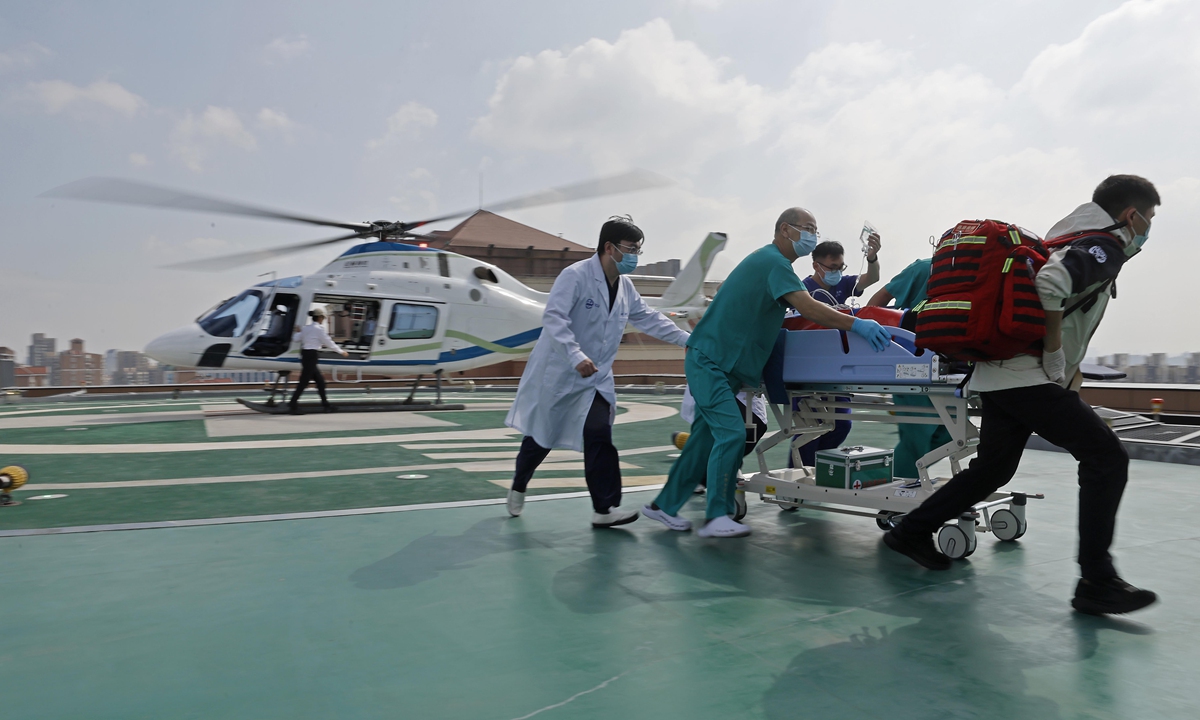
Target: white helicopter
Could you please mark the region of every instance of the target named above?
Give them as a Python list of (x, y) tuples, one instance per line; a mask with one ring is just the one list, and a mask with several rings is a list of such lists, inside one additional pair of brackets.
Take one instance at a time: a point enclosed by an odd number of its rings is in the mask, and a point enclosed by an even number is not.
[[(120, 179), (92, 177), (48, 191), (44, 196), (210, 212), (293, 221), (353, 230), (351, 235), (179, 264), (168, 267), (218, 271), (346, 240), (371, 239), (355, 245), (314, 274), (264, 281), (215, 306), (191, 323), (151, 340), (144, 352), (161, 363), (182, 367), (277, 371), (281, 379), (300, 366), (299, 345), (292, 342), (293, 330), (313, 307), (323, 307), (331, 319), (331, 335), (350, 356), (322, 353), (322, 369), (355, 370), (382, 376), (438, 375), (472, 369), (528, 355), (540, 335), (547, 294), (528, 287), (501, 269), (481, 260), (426, 246), (433, 237), (412, 231), (417, 227), (470, 214), (473, 210), (416, 222), (340, 223), (259, 208)], [(711, 233), (662, 296), (646, 301), (688, 330), (702, 316), (709, 301), (703, 294), (704, 278), (727, 239), (723, 233)], [(547, 191), (494, 205), (490, 210), (505, 210), (658, 187), (667, 183), (657, 175), (637, 171)]]

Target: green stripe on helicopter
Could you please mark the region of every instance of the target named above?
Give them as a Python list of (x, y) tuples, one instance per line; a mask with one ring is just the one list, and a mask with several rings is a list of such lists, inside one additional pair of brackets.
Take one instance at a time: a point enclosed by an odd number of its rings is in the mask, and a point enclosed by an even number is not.
[[(491, 342), (468, 334), (453, 330), (447, 330), (445, 334), (447, 338), (454, 338), (466, 341), (487, 350), (498, 353), (513, 354), (528, 354), (533, 348), (509, 347)], [(534, 342), (535, 338), (529, 342)]]
[(380, 356), (405, 354), (430, 350), (439, 350), (442, 346), (442, 342), (438, 342), (430, 343), (402, 348), (398, 348), (389, 350), (375, 351), (370, 354), (373, 356)]

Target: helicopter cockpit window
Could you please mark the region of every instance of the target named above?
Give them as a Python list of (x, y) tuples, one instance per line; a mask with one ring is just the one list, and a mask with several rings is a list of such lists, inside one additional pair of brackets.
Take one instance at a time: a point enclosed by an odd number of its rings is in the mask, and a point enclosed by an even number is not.
[(260, 292), (253, 290), (247, 290), (206, 315), (198, 321), (201, 327), (209, 334), (218, 337), (239, 337), (259, 319), (262, 310), (263, 298)]
[(389, 339), (424, 339), (434, 337), (436, 331), (438, 311), (436, 307), (398, 303), (393, 306), (391, 321), (388, 332)]

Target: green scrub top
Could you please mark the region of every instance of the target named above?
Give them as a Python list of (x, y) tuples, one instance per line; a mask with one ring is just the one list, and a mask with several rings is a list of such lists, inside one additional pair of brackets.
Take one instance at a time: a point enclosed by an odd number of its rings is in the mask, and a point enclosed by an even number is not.
[(792, 292), (805, 292), (804, 285), (794, 271), (791, 263), (773, 243), (749, 255), (735, 268), (722, 285), (691, 334), (688, 346), (704, 354), (722, 370), (748, 385), (760, 384), (763, 369), (773, 348), (782, 325), (786, 309), (783, 297)]
[(884, 287), (895, 299), (895, 307), (909, 309), (915, 307), (927, 298), (927, 284), (931, 274), (932, 258), (916, 260), (905, 268)]

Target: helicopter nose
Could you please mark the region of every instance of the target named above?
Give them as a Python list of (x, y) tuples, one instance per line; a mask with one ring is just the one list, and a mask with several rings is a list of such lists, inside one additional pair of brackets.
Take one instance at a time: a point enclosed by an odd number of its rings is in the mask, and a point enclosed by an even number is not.
[(171, 331), (150, 341), (144, 349), (145, 354), (161, 363), (181, 367), (194, 367), (207, 344), (206, 340), (212, 339), (198, 324), (194, 323)]

